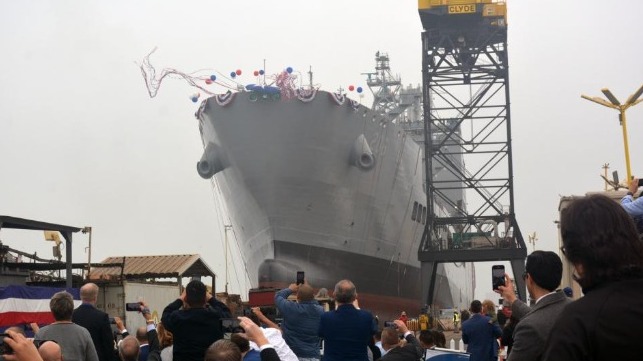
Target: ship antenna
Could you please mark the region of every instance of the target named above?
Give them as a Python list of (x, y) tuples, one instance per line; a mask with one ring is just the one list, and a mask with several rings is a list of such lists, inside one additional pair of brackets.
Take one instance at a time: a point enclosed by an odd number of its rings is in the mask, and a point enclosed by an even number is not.
[(309, 66), (309, 73), (308, 71), (309, 77), (309, 83), (310, 83), (309, 85), (311, 90), (313, 87), (313, 77), (312, 66)]

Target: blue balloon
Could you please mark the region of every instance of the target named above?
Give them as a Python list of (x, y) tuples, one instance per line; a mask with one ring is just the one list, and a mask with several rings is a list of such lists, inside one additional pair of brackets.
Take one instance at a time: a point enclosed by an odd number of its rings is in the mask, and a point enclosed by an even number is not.
[(356, 89), (358, 93), (361, 93), (363, 91), (362, 87), (357, 87), (357, 89)]
[(210, 78), (211, 81), (216, 81), (216, 75), (211, 75)]
[(287, 73), (290, 73), (288, 74), (292, 73), (293, 69), (292, 67), (287, 67), (286, 69)]
[(193, 97), (191, 98), (192, 102), (196, 103), (198, 101), (198, 97)]
[(234, 78), (236, 77), (236, 72), (232, 71), (230, 74), (231, 77)]
[(264, 73), (264, 70), (259, 70), (259, 74), (262, 75), (264, 75), (265, 71)]

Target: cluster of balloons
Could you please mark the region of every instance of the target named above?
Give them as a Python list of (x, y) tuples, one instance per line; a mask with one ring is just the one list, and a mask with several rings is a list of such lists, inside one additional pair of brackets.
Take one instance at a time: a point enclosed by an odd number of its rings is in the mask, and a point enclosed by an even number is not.
[(214, 75), (210, 75), (210, 77), (205, 79), (205, 83), (209, 85), (213, 83), (217, 79), (216, 75), (212, 74)]
[(239, 69), (235, 70), (237, 71), (233, 71), (230, 73), (230, 77), (233, 78), (242, 74), (242, 71)]
[(254, 72), (254, 76), (264, 75), (265, 71), (264, 73), (264, 70), (255, 70)]
[(191, 95), (190, 98), (194, 104), (195, 103), (198, 101), (200, 97), (200, 93), (195, 93)]
[(356, 90), (358, 94), (363, 92), (363, 88), (359, 86), (357, 88), (353, 85), (349, 85), (348, 88), (349, 91), (353, 91)]

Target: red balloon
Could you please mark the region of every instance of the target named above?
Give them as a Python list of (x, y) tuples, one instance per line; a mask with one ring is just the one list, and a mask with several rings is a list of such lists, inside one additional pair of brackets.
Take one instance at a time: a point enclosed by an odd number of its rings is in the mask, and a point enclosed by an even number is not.
[(348, 91), (353, 91), (354, 90), (354, 86), (353, 85), (349, 85), (348, 89), (350, 90)]
[(236, 75), (241, 75), (242, 73), (243, 72), (239, 69), (236, 70)]
[(208, 79), (205, 80), (205, 83), (209, 85), (212, 84), (212, 80), (208, 78)]
[(254, 71), (254, 76), (258, 76), (259, 75), (259, 71), (257, 70)]

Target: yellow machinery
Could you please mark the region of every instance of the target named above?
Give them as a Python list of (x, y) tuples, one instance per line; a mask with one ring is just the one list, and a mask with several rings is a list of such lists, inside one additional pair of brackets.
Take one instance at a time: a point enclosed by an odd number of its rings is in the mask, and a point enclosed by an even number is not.
[(434, 28), (445, 21), (454, 22), (463, 22), (470, 23), (475, 19), (487, 25), (501, 27), (507, 27), (506, 8), (506, 4), (504, 1), (488, 0), (418, 0), (418, 8), (423, 25), (425, 29), (430, 29)]

